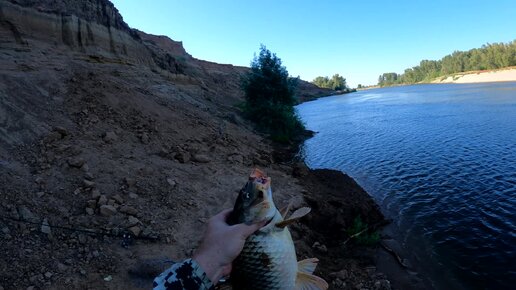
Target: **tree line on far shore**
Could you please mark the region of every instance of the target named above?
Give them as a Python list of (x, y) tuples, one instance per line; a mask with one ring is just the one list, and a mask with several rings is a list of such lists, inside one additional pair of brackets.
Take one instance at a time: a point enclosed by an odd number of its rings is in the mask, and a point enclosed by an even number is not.
[(466, 51), (456, 51), (451, 54), (446, 56), (439, 60), (422, 60), (419, 65), (405, 70), (403, 74), (397, 74), (393, 72), (383, 74), (379, 76), (378, 85), (385, 86), (400, 84), (411, 84), (421, 82), (427, 82), (439, 77), (461, 72), (498, 69), (507, 67), (516, 66), (516, 40), (508, 43), (496, 43), (483, 45), (481, 48), (477, 48)]
[(332, 89), (338, 91), (344, 90), (348, 90), (347, 84), (346, 83), (346, 79), (338, 74), (335, 74), (330, 78), (326, 76), (319, 76), (315, 78), (312, 82), (312, 83), (321, 88), (325, 88)]

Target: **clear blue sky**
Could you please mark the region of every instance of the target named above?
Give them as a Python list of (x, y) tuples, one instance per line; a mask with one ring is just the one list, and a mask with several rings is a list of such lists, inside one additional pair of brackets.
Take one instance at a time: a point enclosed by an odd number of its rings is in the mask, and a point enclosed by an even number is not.
[(166, 35), (175, 40), (182, 41), (186, 51), (196, 58), (222, 63), (248, 66), (261, 43), (279, 56), (291, 75), (300, 77), (305, 80), (311, 80), (317, 76), (330, 76), (337, 73), (345, 77), (351, 86), (376, 84), (379, 74), (386, 72), (402, 73), (405, 68), (415, 66), (423, 59), (438, 59), (456, 50), (467, 50), (488, 43), (513, 41), (516, 37), (516, 0), (454, 1), (431, 0), (423, 1), (343, 1), (262, 0), (258, 1), (236, 0), (157, 0), (149, 1), (127, 0), (112, 0), (130, 26), (152, 34)]

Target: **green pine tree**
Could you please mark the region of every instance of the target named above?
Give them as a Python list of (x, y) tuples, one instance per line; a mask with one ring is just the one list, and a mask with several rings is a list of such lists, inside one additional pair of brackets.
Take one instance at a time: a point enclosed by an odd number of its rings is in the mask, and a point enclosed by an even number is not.
[(246, 102), (244, 108), (245, 115), (255, 123), (261, 131), (271, 134), (272, 139), (281, 142), (287, 142), (304, 129), (303, 125), (296, 113), (294, 107), (296, 101), (294, 94), (298, 79), (296, 78), (290, 78), (286, 67), (282, 66), (281, 59), (271, 52), (263, 45), (261, 45), (259, 55), (255, 56), (251, 64), (251, 71), (245, 78), (243, 84), (243, 89), (245, 93)]

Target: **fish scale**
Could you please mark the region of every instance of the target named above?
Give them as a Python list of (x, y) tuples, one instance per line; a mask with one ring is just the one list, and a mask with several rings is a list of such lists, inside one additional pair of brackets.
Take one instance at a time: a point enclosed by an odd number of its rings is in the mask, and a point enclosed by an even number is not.
[[(294, 267), (297, 263), (294, 246), (289, 232), (287, 228), (282, 229), (271, 227), (266, 227), (248, 238), (241, 253), (234, 263), (232, 279), (238, 280), (234, 282), (234, 289), (240, 290), (275, 289), (294, 289), (297, 269), (297, 267)], [(238, 281), (245, 281), (245, 288), (239, 285)], [(278, 211), (277, 216), (280, 215)]]

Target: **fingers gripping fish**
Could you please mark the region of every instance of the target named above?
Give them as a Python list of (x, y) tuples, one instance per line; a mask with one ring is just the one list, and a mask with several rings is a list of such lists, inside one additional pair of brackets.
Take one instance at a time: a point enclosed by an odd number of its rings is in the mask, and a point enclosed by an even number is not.
[(228, 219), (228, 224), (244, 223), (248, 224), (265, 221), (269, 222), (254, 234), (247, 238), (243, 250), (233, 263), (231, 278), (233, 289), (238, 290), (250, 290), (273, 289), (283, 290), (320, 289), (328, 289), (328, 284), (321, 278), (313, 275), (318, 259), (307, 259), (297, 262), (294, 245), (289, 230), (285, 227), (308, 213), (310, 209), (305, 207), (297, 210), (287, 219), (280, 213), (274, 204), (272, 197), (271, 185), (271, 178), (266, 176), (262, 171), (255, 169), (250, 175), (249, 180), (239, 193), (233, 211)]

